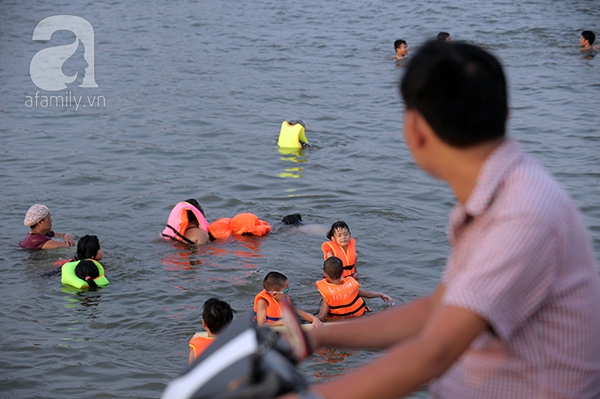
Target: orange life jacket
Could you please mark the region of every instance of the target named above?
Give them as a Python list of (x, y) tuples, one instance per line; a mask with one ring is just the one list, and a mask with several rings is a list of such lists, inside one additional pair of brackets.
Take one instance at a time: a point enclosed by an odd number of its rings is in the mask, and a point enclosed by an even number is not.
[(268, 301), (268, 306), (266, 310), (266, 322), (275, 322), (281, 320), (282, 316), (281, 307), (277, 301), (264, 289), (256, 295), (254, 301), (254, 310), (255, 322), (256, 318), (258, 306), (258, 301), (262, 298)]
[(329, 283), (326, 279), (319, 280), (315, 283), (317, 288), (323, 297), (329, 307), (328, 317), (351, 317), (363, 315), (368, 309), (364, 301), (359, 294), (359, 284), (353, 277), (347, 277), (342, 279), (342, 284), (338, 285)]
[(321, 246), (324, 255), (324, 259), (327, 259), (327, 253), (332, 251), (334, 255), (342, 261), (344, 268), (343, 272), (342, 277), (353, 276), (356, 272), (355, 266), (357, 258), (356, 251), (356, 240), (353, 238), (351, 238), (346, 251), (337, 244), (336, 242), (331, 240), (324, 242)]
[(268, 222), (261, 220), (255, 215), (251, 213), (242, 213), (230, 218), (219, 218), (208, 226), (208, 230), (213, 237), (217, 239), (225, 239), (232, 235), (247, 235), (262, 236), (267, 234), (271, 231), (271, 227)]
[(194, 354), (194, 359), (198, 358), (198, 357), (208, 346), (214, 342), (215, 337), (207, 337), (197, 336), (192, 338), (189, 343), (190, 349)]

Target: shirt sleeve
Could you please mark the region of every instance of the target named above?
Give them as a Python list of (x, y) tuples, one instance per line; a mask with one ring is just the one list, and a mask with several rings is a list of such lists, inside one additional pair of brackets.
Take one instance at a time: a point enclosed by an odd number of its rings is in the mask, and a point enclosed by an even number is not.
[(479, 229), (476, 235), (466, 237), (469, 241), (456, 244), (448, 264), (449, 271), (442, 277), (447, 290), (443, 299), (443, 304), (464, 308), (473, 312), (484, 318), (501, 338), (508, 339), (542, 304), (552, 288), (557, 271), (557, 236), (546, 223), (531, 216), (520, 215), (510, 217), (494, 223), (486, 229)]

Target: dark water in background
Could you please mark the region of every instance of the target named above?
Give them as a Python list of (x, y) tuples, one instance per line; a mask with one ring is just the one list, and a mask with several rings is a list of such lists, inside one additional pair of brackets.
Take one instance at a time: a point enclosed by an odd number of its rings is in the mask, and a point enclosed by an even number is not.
[[(416, 169), (401, 138), (402, 108), (396, 87), (403, 68), (391, 60), (394, 39), (406, 38), (412, 52), (425, 40), (446, 29), (455, 40), (469, 40), (495, 53), (505, 65), (511, 92), (510, 132), (565, 185), (582, 211), (600, 255), (600, 170), (599, 153), (600, 57), (585, 59), (577, 48), (579, 33), (586, 28), (599, 32), (600, 9), (596, 1), (547, 2), (530, 0), (519, 2), (441, 1), (424, 5), (417, 2), (297, 2), (261, 0), (246, 2), (187, 1), (138, 3), (97, 1), (74, 4), (1, 2), (0, 7), (0, 273), (0, 376), (0, 397), (146, 398), (160, 396), (165, 384), (185, 367), (190, 336), (201, 327), (201, 304), (211, 296), (221, 297), (240, 310), (249, 309), (267, 271), (282, 270), (292, 281), (292, 297), (300, 308), (314, 312), (320, 299), (313, 282), (321, 277), (321, 237), (282, 228), (276, 223), (287, 213), (301, 212), (306, 222), (329, 225), (339, 219), (346, 220), (358, 242), (360, 279), (367, 289), (384, 291), (401, 303), (430, 292), (436, 284), (448, 252), (445, 231), (447, 213), (454, 201), (448, 188)], [(72, 95), (104, 96), (105, 107), (67, 108), (27, 107), (24, 101), (38, 90), (28, 75), (32, 56), (49, 44), (30, 40), (36, 24), (45, 17), (60, 14), (78, 15), (94, 26), (96, 89), (71, 88)], [(105, 251), (104, 263), (111, 284), (103, 291), (78, 293), (62, 288), (58, 276), (47, 277), (56, 259), (73, 255), (73, 249), (26, 253), (16, 245), (28, 230), (21, 224), (27, 208), (36, 201), (50, 206), (56, 231), (99, 235)], [(200, 200), (210, 221), (248, 210), (275, 225), (270, 237), (226, 241), (189, 251), (158, 239), (172, 205), (191, 196)], [(304, 372), (313, 382), (338, 375), (374, 357), (375, 352), (322, 351), (301, 365)], [(275, 143), (282, 119), (303, 118), (308, 124), (307, 137), (315, 147), (298, 154), (280, 154)], [(73, 37), (60, 31), (50, 44), (73, 43)], [(77, 71), (82, 62), (74, 57), (63, 68)], [(384, 309), (380, 301), (368, 302), (377, 311)], [(428, 397), (426, 389), (410, 397)]]

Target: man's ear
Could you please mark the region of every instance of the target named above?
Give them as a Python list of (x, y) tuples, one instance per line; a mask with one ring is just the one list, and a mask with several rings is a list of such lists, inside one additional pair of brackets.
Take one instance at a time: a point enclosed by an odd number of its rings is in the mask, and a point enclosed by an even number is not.
[(415, 149), (419, 149), (425, 144), (426, 140), (426, 136), (425, 132), (430, 128), (426, 121), (418, 111), (414, 110), (406, 110), (405, 115), (405, 126), (404, 131), (406, 140), (409, 147)]

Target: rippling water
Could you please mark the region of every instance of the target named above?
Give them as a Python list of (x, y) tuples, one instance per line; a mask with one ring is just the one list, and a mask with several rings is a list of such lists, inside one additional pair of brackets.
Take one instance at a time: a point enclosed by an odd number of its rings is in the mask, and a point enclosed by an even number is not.
[[(339, 219), (347, 221), (358, 244), (361, 279), (366, 288), (384, 291), (401, 303), (430, 292), (437, 282), (448, 251), (445, 233), (446, 216), (454, 201), (449, 189), (418, 171), (401, 139), (402, 105), (396, 90), (403, 66), (392, 61), (394, 39), (406, 38), (412, 51), (442, 29), (450, 32), (454, 40), (467, 40), (487, 48), (504, 62), (510, 85), (511, 135), (558, 177), (581, 207), (600, 259), (599, 58), (584, 58), (577, 48), (579, 33), (585, 29), (599, 30), (600, 10), (595, 1), (548, 2), (535, 0), (482, 2), (469, 0), (432, 2), (297, 2), (260, 0), (246, 3), (225, 0), (220, 2), (194, 1), (134, 3), (99, 1), (76, 4), (2, 2), (0, 9), (0, 201), (3, 211), (0, 233), (1, 286), (0, 389), (4, 398), (59, 397), (159, 397), (165, 383), (185, 368), (190, 336), (201, 327), (201, 304), (216, 295), (241, 311), (249, 308), (266, 272), (279, 269), (291, 279), (296, 305), (314, 312), (320, 299), (313, 282), (321, 277), (321, 237), (283, 228), (277, 223), (285, 214), (300, 212), (306, 222), (328, 225)], [(94, 27), (96, 89), (71, 88), (63, 92), (105, 99), (105, 106), (84, 108), (28, 106), (26, 100), (37, 93), (28, 71), (33, 55), (50, 44), (30, 40), (36, 24), (47, 16), (72, 14), (87, 19)], [(27, 208), (37, 201), (50, 206), (56, 231), (99, 235), (105, 251), (104, 263), (111, 284), (101, 291), (79, 293), (61, 287), (53, 261), (73, 255), (72, 249), (28, 253), (16, 245), (28, 230), (21, 224)], [(174, 203), (194, 196), (205, 207), (209, 221), (249, 211), (274, 224), (272, 236), (225, 241), (190, 251), (157, 238)], [(304, 363), (301, 370), (313, 381), (332, 378), (376, 356), (375, 352), (323, 350)], [(279, 153), (275, 143), (282, 119), (304, 118), (312, 148), (295, 154)], [(80, 69), (82, 49), (62, 67), (66, 73)], [(63, 31), (52, 37), (51, 46), (73, 42), (73, 35)], [(377, 311), (384, 307), (373, 299), (368, 304)], [(410, 397), (427, 398), (427, 389)]]

